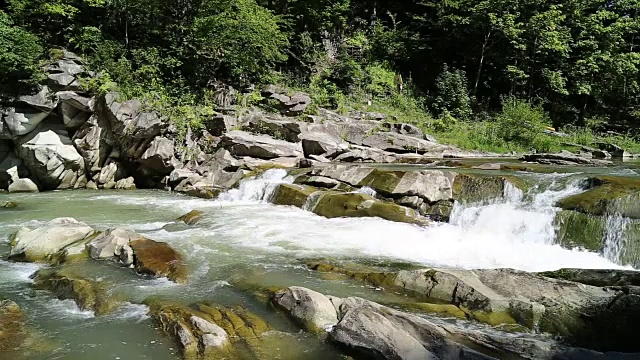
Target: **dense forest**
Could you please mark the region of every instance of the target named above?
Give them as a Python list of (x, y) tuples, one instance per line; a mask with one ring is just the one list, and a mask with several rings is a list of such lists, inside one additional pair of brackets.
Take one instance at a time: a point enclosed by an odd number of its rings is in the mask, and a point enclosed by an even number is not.
[(108, 91), (117, 83), (124, 96), (152, 98), (170, 110), (173, 118), (185, 117), (197, 124), (187, 107), (207, 106), (218, 89), (229, 85), (253, 98), (251, 90), (264, 84), (277, 83), (309, 92), (317, 105), (347, 111), (371, 103), (371, 109), (391, 113), (403, 120), (420, 124), (447, 141), (471, 148), (502, 150), (532, 149), (551, 150), (553, 143), (535, 136), (526, 139), (526, 128), (551, 125), (571, 135), (571, 141), (587, 145), (606, 137), (615, 142), (633, 145), (640, 118), (640, 0), (410, 0), (404, 1), (348, 0), (4, 0), (0, 14), (0, 90), (6, 99), (40, 81), (43, 59), (54, 56), (56, 49), (66, 48), (84, 56), (97, 75), (86, 85), (94, 91)]

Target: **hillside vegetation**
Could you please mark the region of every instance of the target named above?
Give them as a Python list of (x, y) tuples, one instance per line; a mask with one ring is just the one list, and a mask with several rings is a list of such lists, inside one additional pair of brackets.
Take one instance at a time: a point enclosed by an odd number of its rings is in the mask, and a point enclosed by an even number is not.
[[(345, 113), (353, 110), (380, 111), (399, 121), (417, 124), (442, 141), (470, 149), (494, 151), (554, 151), (571, 144), (594, 146), (606, 141), (640, 153), (636, 138), (640, 117), (640, 21), (640, 1), (569, 0), (557, 1), (529, 0), (420, 0), (398, 1), (353, 0), (5, 0), (0, 13), (0, 91), (4, 102), (42, 81), (42, 61), (59, 53), (62, 48), (81, 54), (98, 76), (84, 85), (96, 93), (116, 89), (127, 98), (146, 98), (179, 126), (197, 128), (201, 112), (214, 111), (219, 95), (232, 93), (234, 102), (247, 106), (260, 102), (260, 86), (273, 83), (310, 93), (316, 107), (329, 107)], [(567, 134), (564, 138), (543, 133), (548, 126)]]

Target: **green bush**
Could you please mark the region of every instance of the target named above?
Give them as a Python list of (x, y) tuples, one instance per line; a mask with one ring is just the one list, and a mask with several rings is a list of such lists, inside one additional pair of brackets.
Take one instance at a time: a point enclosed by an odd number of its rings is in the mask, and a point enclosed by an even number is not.
[(394, 72), (379, 64), (373, 64), (375, 65), (370, 65), (365, 68), (366, 78), (365, 90), (370, 94), (377, 97), (383, 97), (392, 95), (396, 90), (396, 78), (398, 75)]
[(447, 111), (453, 116), (458, 119), (465, 120), (469, 118), (472, 113), (470, 104), (470, 100), (465, 73), (460, 70), (451, 70), (445, 65), (443, 70), (436, 80), (436, 85), (438, 92), (433, 105), (435, 110), (438, 115), (442, 115)]
[(513, 98), (507, 98), (503, 103), (503, 108), (501, 113), (497, 115), (496, 119), (498, 136), (506, 142), (512, 142), (523, 148), (538, 151), (550, 151), (552, 146), (552, 141), (549, 141), (549, 135), (544, 133), (545, 128), (551, 125), (550, 120), (546, 112), (538, 105), (534, 105), (526, 101)]
[(4, 11), (0, 11), (0, 76), (2, 80), (0, 83), (0, 93), (5, 96), (8, 95), (16, 95), (36, 85), (43, 77), (43, 73), (40, 67), (40, 61), (43, 55), (43, 49), (39, 44), (39, 40), (36, 36), (21, 28), (14, 25), (10, 18)]

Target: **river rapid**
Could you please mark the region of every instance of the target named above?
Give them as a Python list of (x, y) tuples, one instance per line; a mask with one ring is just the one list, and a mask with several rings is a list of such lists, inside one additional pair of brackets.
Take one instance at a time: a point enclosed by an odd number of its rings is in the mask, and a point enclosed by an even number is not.
[[(582, 192), (581, 182), (586, 175), (573, 173), (526, 174), (538, 184), (526, 193), (511, 187), (506, 188), (504, 199), (478, 204), (455, 204), (450, 223), (435, 223), (427, 227), (391, 222), (375, 218), (349, 218), (327, 219), (298, 208), (270, 205), (269, 199), (277, 184), (291, 181), (283, 170), (270, 170), (258, 178), (244, 181), (239, 188), (223, 194), (216, 200), (205, 200), (159, 191), (110, 192), (85, 190), (14, 195), (0, 194), (0, 201), (9, 199), (18, 203), (18, 209), (0, 212), (0, 254), (9, 252), (8, 236), (23, 226), (35, 227), (57, 217), (72, 217), (101, 230), (114, 227), (131, 229), (155, 240), (166, 242), (183, 254), (191, 272), (188, 284), (177, 285), (163, 279), (149, 280), (107, 263), (93, 264), (85, 270), (114, 285), (112, 291), (126, 300), (127, 304), (112, 314), (100, 317), (79, 310), (71, 300), (59, 301), (48, 292), (32, 290), (29, 276), (42, 266), (0, 260), (0, 297), (16, 301), (27, 314), (29, 323), (41, 335), (40, 346), (47, 347), (46, 355), (26, 355), (31, 359), (177, 359), (177, 347), (153, 325), (142, 302), (145, 298), (158, 297), (189, 303), (203, 300), (226, 305), (241, 304), (270, 320), (275, 331), (268, 335), (274, 337), (268, 358), (293, 359), (339, 358), (338, 352), (294, 328), (280, 316), (256, 301), (243, 289), (243, 285), (268, 286), (302, 286), (338, 296), (361, 296), (374, 301), (403, 302), (403, 297), (385, 293), (359, 283), (310, 271), (304, 264), (305, 259), (327, 258), (391, 265), (401, 263), (462, 269), (511, 268), (533, 272), (569, 268), (632, 268), (618, 264), (619, 249), (623, 240), (614, 236), (622, 225), (611, 220), (604, 250), (599, 253), (578, 249), (566, 249), (556, 244), (554, 219), (558, 210), (553, 204), (564, 197)], [(172, 220), (192, 210), (202, 210), (205, 215), (196, 226), (177, 225)]]

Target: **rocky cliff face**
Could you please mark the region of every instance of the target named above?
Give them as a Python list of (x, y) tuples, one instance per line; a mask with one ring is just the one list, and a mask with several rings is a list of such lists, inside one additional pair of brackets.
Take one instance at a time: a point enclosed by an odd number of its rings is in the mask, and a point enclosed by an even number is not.
[(83, 89), (81, 79), (92, 77), (80, 57), (65, 51), (63, 56), (48, 66), (48, 77), (37, 93), (21, 96), (0, 111), (0, 190), (8, 190), (13, 183), (13, 191), (40, 191), (77, 188), (130, 189), (135, 187), (171, 189), (202, 196), (213, 196), (220, 190), (231, 187), (246, 175), (260, 168), (281, 167), (327, 162), (413, 162), (429, 156), (470, 155), (452, 147), (439, 144), (416, 128), (407, 124), (386, 124), (383, 115), (359, 113), (343, 116), (321, 108), (320, 116), (301, 117), (312, 100), (304, 93), (289, 94), (272, 86), (264, 90), (265, 101), (279, 109), (281, 113), (265, 113), (258, 109), (243, 111), (225, 106), (224, 112), (203, 120), (206, 129), (195, 131), (187, 130), (187, 139), (177, 142), (171, 120), (137, 100), (124, 100), (114, 91), (98, 98)]

